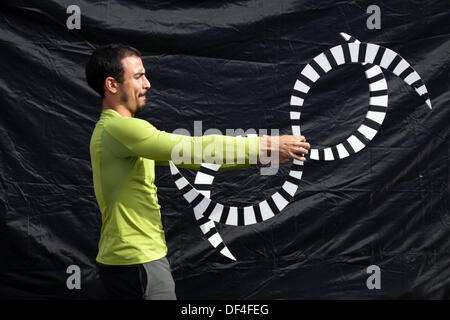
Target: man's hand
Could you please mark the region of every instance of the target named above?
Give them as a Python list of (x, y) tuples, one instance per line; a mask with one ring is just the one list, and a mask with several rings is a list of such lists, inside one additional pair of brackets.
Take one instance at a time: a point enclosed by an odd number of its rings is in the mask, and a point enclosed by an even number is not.
[(307, 159), (302, 155), (308, 154), (308, 150), (310, 149), (310, 144), (306, 140), (304, 136), (282, 135), (284, 136), (265, 136), (260, 138), (260, 162), (265, 163), (270, 163), (276, 162), (280, 164), (287, 163), (291, 159), (296, 159), (300, 161), (304, 161)]

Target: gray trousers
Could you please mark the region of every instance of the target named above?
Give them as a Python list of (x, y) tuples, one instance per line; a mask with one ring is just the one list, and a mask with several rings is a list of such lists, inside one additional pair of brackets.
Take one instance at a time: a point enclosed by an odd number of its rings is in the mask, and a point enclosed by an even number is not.
[(142, 264), (143, 268), (145, 272), (146, 280), (146, 285), (144, 290), (143, 299), (146, 300), (176, 300), (175, 289), (175, 283), (171, 273), (170, 265), (166, 257)]

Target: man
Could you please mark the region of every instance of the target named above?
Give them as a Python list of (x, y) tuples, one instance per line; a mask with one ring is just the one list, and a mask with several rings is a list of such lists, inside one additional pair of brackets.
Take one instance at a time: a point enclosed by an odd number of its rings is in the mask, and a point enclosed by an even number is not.
[[(132, 47), (120, 45), (107, 45), (94, 51), (86, 66), (86, 76), (88, 83), (102, 98), (102, 112), (91, 138), (90, 149), (95, 195), (102, 214), (102, 225), (97, 259), (101, 279), (113, 299), (176, 299), (174, 282), (166, 256), (167, 250), (157, 196), (157, 189), (154, 183), (155, 171), (155, 164), (166, 163), (173, 158), (172, 152), (175, 147), (183, 146), (182, 150), (194, 150), (194, 144), (200, 144), (203, 150), (213, 147), (223, 153), (223, 159), (236, 159), (235, 150), (245, 149), (245, 165), (224, 164), (224, 168), (249, 166), (252, 159), (261, 160), (263, 154), (270, 152), (279, 154), (278, 162), (284, 163), (293, 158), (304, 162), (304, 157), (296, 154), (308, 154), (309, 145), (303, 137), (287, 136), (262, 138), (256, 137), (240, 138), (217, 135), (194, 137), (171, 134), (158, 130), (148, 122), (134, 117), (136, 113), (144, 108), (146, 101), (146, 95), (151, 86), (141, 59), (139, 51)], [(200, 164), (195, 162), (194, 152), (187, 152), (182, 157), (189, 160), (180, 165), (189, 168), (199, 168)]]

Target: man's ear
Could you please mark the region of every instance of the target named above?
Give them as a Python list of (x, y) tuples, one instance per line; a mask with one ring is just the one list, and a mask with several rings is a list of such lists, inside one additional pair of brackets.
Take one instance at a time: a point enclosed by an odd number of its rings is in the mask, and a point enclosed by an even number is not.
[(115, 94), (118, 90), (119, 84), (116, 80), (115, 78), (111, 77), (107, 77), (105, 80), (105, 85), (104, 83), (105, 91), (105, 92), (108, 91)]

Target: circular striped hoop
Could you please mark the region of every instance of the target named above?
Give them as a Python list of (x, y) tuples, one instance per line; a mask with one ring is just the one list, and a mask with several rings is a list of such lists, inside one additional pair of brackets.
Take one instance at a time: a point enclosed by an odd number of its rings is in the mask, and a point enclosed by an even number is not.
[[(314, 83), (323, 75), (340, 65), (351, 63), (361, 63), (365, 68), (365, 74), (369, 84), (369, 109), (361, 126), (345, 141), (337, 145), (323, 149), (311, 148), (309, 157), (314, 160), (334, 160), (344, 158), (363, 149), (375, 136), (385, 117), (388, 95), (386, 82), (380, 66), (392, 72), (401, 78), (409, 85), (413, 87), (431, 109), (431, 105), (426, 87), (415, 70), (402, 58), (392, 50), (376, 45), (368, 43), (361, 43), (353, 37), (340, 33), (350, 43), (336, 46), (316, 56), (302, 71), (294, 86), (294, 93), (291, 97), (291, 107), (290, 116), (292, 123), (292, 130), (294, 135), (301, 135), (300, 124), (300, 110), (308, 92)], [(196, 186), (207, 187), (201, 191), (191, 185), (181, 174), (174, 164), (170, 161), (170, 168), (177, 187), (183, 194), (184, 198), (193, 206), (195, 216), (203, 232), (211, 244), (225, 255), (235, 260), (232, 254), (224, 244), (214, 225), (213, 221), (229, 225), (247, 225), (257, 223), (271, 218), (283, 210), (295, 194), (302, 176), (303, 168), (303, 163), (294, 159), (292, 168), (285, 182), (280, 190), (267, 199), (254, 206), (240, 207), (229, 207), (215, 202), (210, 199), (210, 190), (206, 189), (211, 184), (220, 165), (203, 165), (198, 174), (204, 178), (196, 179)]]
[[(216, 228), (215, 222), (202, 215), (194, 212), (195, 217), (198, 225), (205, 238), (209, 241), (212, 246), (223, 255), (235, 261), (236, 259), (226, 245)], [(216, 174), (222, 165), (203, 163), (196, 175), (194, 183), (194, 187), (201, 193), (210, 199), (211, 196), (211, 188)], [(370, 97), (377, 96), (377, 91), (386, 90), (387, 96), (387, 84), (383, 73), (380, 67), (369, 64), (363, 63), (365, 74), (369, 84)], [(380, 126), (384, 119), (384, 115), (378, 116), (374, 112), (385, 112), (385, 107), (380, 107), (371, 105), (369, 100), (369, 111), (366, 115), (366, 121), (369, 125), (361, 125), (357, 132), (366, 131), (372, 138), (377, 133), (370, 130), (376, 127), (372, 122), (375, 121), (373, 118), (380, 120)], [(295, 97), (305, 99), (307, 92), (310, 90), (297, 79), (294, 88)], [(294, 110), (290, 112), (291, 121), (294, 128), (292, 129), (300, 131), (300, 112)], [(341, 32), (341, 36), (348, 42), (352, 42), (361, 43), (356, 39)], [(316, 62), (320, 65), (324, 61), (319, 59)], [(321, 155), (325, 158), (324, 153), (318, 151), (317, 154)], [(321, 66), (322, 70), (328, 66)]]
[(369, 84), (369, 108), (362, 123), (357, 130), (344, 141), (336, 145), (320, 149), (311, 146), (309, 158), (313, 160), (322, 160), (329, 161), (345, 158), (363, 149), (376, 135), (385, 118), (388, 101), (388, 89), (386, 80), (380, 66), (392, 72), (404, 80), (408, 85), (413, 86), (417, 93), (426, 101), (427, 105), (431, 108), (431, 103), (425, 86), (417, 72), (399, 55), (393, 51), (384, 47), (368, 43), (362, 43), (349, 35), (341, 34), (349, 43), (336, 46), (316, 56), (309, 64), (305, 66), (295, 84), (290, 103), (291, 107), (290, 117), (292, 124), (292, 131), (295, 136), (300, 134), (300, 110), (310, 89), (318, 79), (330, 71), (341, 65), (353, 63), (361, 63), (365, 69), (365, 74)]
[(303, 168), (303, 162), (294, 159), (289, 175), (279, 191), (275, 192), (272, 196), (256, 205), (243, 207), (228, 206), (215, 202), (200, 192), (193, 186), (188, 181), (179, 171), (175, 165), (170, 160), (170, 169), (176, 185), (178, 189), (182, 192), (183, 196), (192, 207), (196, 216), (203, 216), (213, 221), (228, 225), (238, 226), (254, 224), (272, 218), (283, 210), (295, 194), (302, 176)]

